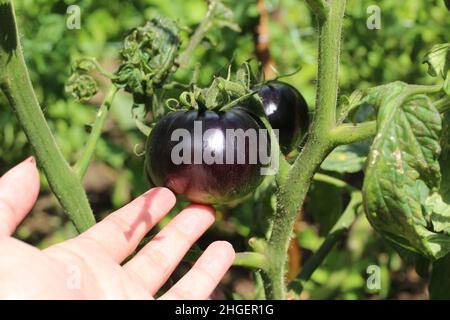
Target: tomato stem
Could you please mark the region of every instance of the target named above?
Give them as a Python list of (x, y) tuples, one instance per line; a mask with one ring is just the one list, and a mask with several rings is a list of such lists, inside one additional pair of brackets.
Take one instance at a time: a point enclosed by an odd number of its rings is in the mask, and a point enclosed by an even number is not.
[(238, 252), (240, 253), (236, 253), (235, 259), (233, 263), (234, 266), (240, 266), (264, 270), (267, 266), (267, 257), (264, 255), (260, 253), (256, 252)]
[(230, 102), (224, 106), (219, 109), (219, 111), (224, 111), (228, 109), (229, 109), (234, 106), (240, 102), (245, 100), (252, 96), (253, 95), (257, 93), (257, 91), (254, 91), (243, 95), (236, 99)]
[(52, 190), (78, 231), (82, 232), (94, 224), (95, 220), (85, 192), (77, 175), (71, 168), (63, 156), (55, 140), (47, 123), (32, 86), (24, 59), (19, 39), (13, 5), (10, 0), (1, 2), (0, 9), (0, 20), (2, 25), (0, 29), (0, 86), (24, 131), (36, 154), (37, 159), (45, 174)]
[(328, 17), (330, 8), (328, 2), (327, 4), (325, 0), (306, 0), (306, 1), (308, 5), (315, 14), (320, 20), (324, 20)]
[(180, 56), (178, 62), (181, 67), (185, 67), (189, 62), (195, 48), (199, 45), (207, 31), (212, 27), (214, 15), (217, 5), (218, 1), (210, 1), (207, 12), (205, 16), (202, 21), (196, 29), (191, 37), (187, 46), (183, 53)]
[(77, 162), (74, 167), (74, 169), (78, 176), (82, 179), (87, 171), (89, 164), (95, 151), (96, 146), (99, 139), (101, 135), (103, 127), (111, 106), (118, 89), (112, 84), (105, 99), (100, 107), (97, 112), (95, 121), (91, 132), (82, 155)]
[(319, 19), (319, 59), (316, 109), (310, 130), (309, 137), (303, 149), (290, 169), (283, 173), (279, 173), (278, 181), (277, 200), (277, 211), (274, 218), (272, 234), (270, 235), (267, 254), (271, 259), (267, 270), (263, 275), (267, 297), (273, 299), (284, 299), (286, 293), (285, 274), (286, 262), (288, 258), (287, 253), (296, 216), (302, 206), (315, 172), (323, 160), (331, 151), (334, 146), (330, 133), (336, 126), (336, 108), (338, 89), (338, 78), (342, 22), (346, 4), (346, 0), (334, 0), (329, 5), (322, 1), (308, 1), (309, 4), (321, 4), (330, 8), (325, 16), (322, 11), (314, 10)]
[(377, 124), (376, 120), (372, 120), (374, 121), (369, 121), (355, 124), (351, 123), (346, 123), (339, 126), (334, 129), (331, 133), (332, 138), (335, 145), (339, 145), (348, 144), (359, 141), (367, 139), (374, 136), (376, 133), (377, 128)]
[(450, 96), (447, 96), (443, 98), (434, 102), (435, 107), (439, 110), (440, 113), (444, 113), (450, 111)]

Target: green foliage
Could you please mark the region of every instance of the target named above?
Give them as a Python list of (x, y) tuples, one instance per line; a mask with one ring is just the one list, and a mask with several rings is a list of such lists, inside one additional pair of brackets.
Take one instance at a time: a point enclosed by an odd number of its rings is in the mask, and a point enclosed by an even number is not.
[(433, 46), (429, 52), (428, 52), (423, 60), (423, 62), (428, 64), (428, 72), (431, 76), (435, 77), (437, 76), (441, 77), (445, 79), (447, 73), (450, 68), (450, 43), (443, 43), (445, 44), (440, 44)]
[(339, 146), (327, 157), (321, 165), (321, 168), (324, 170), (333, 171), (341, 173), (355, 173), (360, 171), (364, 169), (366, 158), (369, 148), (369, 144), (366, 142), (357, 142), (352, 144)]
[(114, 84), (132, 94), (136, 103), (144, 103), (146, 99), (153, 96), (155, 88), (160, 88), (166, 80), (170, 73), (176, 71), (176, 66), (175, 61), (180, 43), (179, 36), (179, 28), (175, 22), (167, 18), (161, 17), (157, 17), (146, 23), (143, 27), (139, 27), (131, 31), (129, 35), (125, 37), (123, 47), (120, 51), (122, 62), (113, 80)]
[[(139, 156), (145, 138), (136, 126), (135, 121), (151, 121), (144, 106), (135, 107), (137, 102), (159, 106), (150, 111), (155, 118), (165, 111), (164, 100), (177, 98), (180, 107), (196, 102), (212, 108), (234, 101), (240, 94), (231, 97), (224, 95), (229, 66), (239, 71), (232, 81), (242, 83), (245, 93), (250, 93), (247, 74), (239, 67), (255, 54), (255, 31), (258, 21), (256, 1), (210, 1), (208, 6), (201, 0), (150, 1), (139, 0), (126, 2), (50, 0), (15, 1), (25, 55), (34, 87), (50, 127), (63, 154), (70, 163), (75, 163), (80, 157), (108, 83), (98, 76), (99, 72), (127, 91), (117, 95), (95, 151), (94, 162), (105, 166), (112, 174), (114, 183), (99, 190), (89, 189), (92, 206), (101, 214), (121, 206), (150, 187), (144, 178), (142, 166), (143, 158)], [(440, 117), (432, 104), (433, 98), (418, 96), (404, 97), (404, 83), (367, 91), (370, 87), (398, 80), (419, 84), (444, 83), (444, 92), (450, 93), (448, 38), (450, 23), (444, 0), (398, 2), (385, 0), (376, 2), (381, 9), (381, 30), (369, 30), (366, 24), (367, 8), (373, 1), (347, 1), (341, 59), (338, 122), (348, 124), (377, 119), (377, 136), (369, 152), (370, 140), (337, 147), (321, 164), (321, 170), (334, 172), (353, 185), (360, 186), (362, 172), (365, 168), (364, 196), (369, 220), (382, 235), (402, 246), (395, 251), (375, 234), (364, 216), (359, 216), (304, 287), (308, 297), (350, 299), (371, 297), (384, 298), (395, 296), (395, 288), (390, 288), (395, 272), (415, 262), (415, 258), (400, 263), (398, 251), (402, 257), (416, 257), (418, 252), (431, 259), (443, 256), (448, 248), (450, 185), (448, 114), (442, 123), (443, 133), (439, 141)], [(285, 79), (302, 91), (313, 113), (317, 75), (317, 26), (315, 18), (303, 0), (265, 0), (269, 15), (270, 53), (279, 74), (290, 73), (300, 66), (302, 70)], [(247, 239), (252, 236), (268, 238), (271, 228), (269, 218), (276, 209), (274, 184), (233, 208), (218, 208), (218, 221), (208, 238), (229, 238), (237, 250), (248, 250)], [(305, 212), (313, 221), (301, 221), (298, 241), (304, 256), (318, 249), (348, 203), (346, 187), (316, 181), (310, 190)], [(24, 134), (4, 97), (0, 95), (0, 167), (2, 172), (32, 152)], [(431, 275), (430, 294), (432, 298), (448, 297), (448, 286), (442, 273), (449, 268), (447, 256), (436, 261)], [(41, 240), (31, 240), (41, 246), (73, 236), (74, 232), (60, 215), (53, 214), (52, 228)], [(366, 289), (366, 267), (372, 263), (381, 267), (382, 289), (376, 292)], [(81, 9), (81, 30), (69, 30), (66, 26), (68, 4), (78, 4)], [(206, 25), (185, 66), (179, 67), (180, 54), (190, 46), (189, 40), (202, 23)], [(90, 56), (95, 56), (102, 69), (85, 61), (71, 69), (71, 63)], [(174, 83), (192, 85), (187, 91), (194, 94), (181, 96), (186, 87), (164, 85)], [(205, 23), (205, 14), (215, 5), (212, 23)], [(259, 272), (256, 277), (258, 296), (262, 296), (262, 281)], [(19, 235), (28, 240), (31, 226), (26, 225)], [(65, 87), (77, 98), (76, 102), (65, 91)], [(51, 212), (60, 210), (52, 203)], [(100, 173), (94, 165), (93, 176)], [(43, 195), (49, 191), (44, 183)], [(371, 97), (363, 101), (363, 93)], [(167, 17), (155, 21), (156, 16)]]
[(97, 94), (98, 90), (98, 85), (95, 79), (89, 74), (95, 67), (93, 64), (85, 60), (80, 61), (75, 63), (75, 64), (72, 68), (72, 74), (67, 81), (65, 88), (67, 92), (71, 93), (75, 100), (79, 102), (87, 102)]
[(426, 257), (433, 259), (442, 257), (450, 251), (450, 238), (447, 230), (450, 220), (450, 214), (449, 207), (441, 200), (440, 195), (435, 193), (439, 187), (440, 177), (440, 171), (438, 159), (441, 149), (439, 142), (441, 126), (441, 119), (439, 113), (426, 95), (407, 95), (407, 86), (401, 83), (396, 83), (384, 87), (367, 99), (372, 100), (378, 106), (378, 130), (369, 155), (364, 184), (365, 206), (368, 219), (376, 229), (387, 238), (408, 249), (420, 253)]
[[(450, 268), (450, 255), (447, 255), (433, 263), (433, 268), (431, 274), (429, 286), (430, 296), (431, 299), (450, 299), (450, 293), (449, 289), (450, 285), (449, 281), (448, 272)], [(446, 203), (450, 203), (450, 114), (448, 113), (444, 116), (443, 123), (443, 127), (441, 139), (442, 151), (439, 161), (440, 161), (442, 179), (440, 187), (440, 193), (443, 199)], [(440, 204), (444, 210), (449, 210), (449, 206), (447, 206), (439, 199)], [(447, 211), (447, 217), (449, 216)]]

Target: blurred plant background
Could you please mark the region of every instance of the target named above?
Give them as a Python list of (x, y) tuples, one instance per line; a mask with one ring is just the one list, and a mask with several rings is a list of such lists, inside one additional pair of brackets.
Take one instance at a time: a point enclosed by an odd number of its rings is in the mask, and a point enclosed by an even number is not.
[[(201, 22), (207, 9), (203, 0), (133, 0), (129, 1), (83, 0), (23, 0), (15, 3), (24, 52), (38, 98), (58, 143), (67, 159), (75, 163), (85, 143), (98, 106), (106, 91), (102, 90), (86, 104), (76, 102), (64, 90), (72, 62), (79, 57), (94, 55), (107, 70), (116, 71), (121, 40), (131, 28), (142, 25), (156, 15), (164, 15), (178, 20), (181, 26), (192, 29)], [(397, 80), (421, 84), (432, 83), (421, 60), (433, 44), (449, 41), (450, 20), (442, 0), (387, 1), (349, 0), (345, 18), (341, 65), (341, 96), (348, 95), (354, 90)], [(257, 57), (264, 62), (268, 73), (275, 72), (267, 65), (271, 62), (278, 73), (286, 74), (301, 68), (299, 72), (285, 79), (303, 93), (312, 111), (314, 107), (317, 42), (315, 20), (302, 0), (227, 0), (226, 4), (234, 10), (241, 32), (226, 29), (210, 31), (206, 40), (196, 49), (188, 67), (179, 70), (175, 75), (178, 81), (190, 83), (196, 62), (200, 62), (199, 84), (208, 85), (214, 75), (225, 75), (230, 62), (237, 66), (247, 59)], [(403, 299), (427, 297), (425, 281), (416, 273), (414, 266), (402, 260), (373, 230), (362, 213), (356, 222), (308, 283), (301, 297), (315, 299)], [(143, 157), (138, 155), (144, 146), (145, 138), (136, 128), (131, 115), (131, 97), (123, 92), (115, 100), (92, 164), (84, 181), (91, 202), (98, 220), (148, 189), (143, 172)], [(326, 233), (350, 200), (342, 189), (324, 182), (314, 182), (296, 229), (296, 236), (291, 247), (290, 275), (297, 273), (302, 263), (322, 242)], [(74, 236), (77, 232), (63, 214), (42, 175), (41, 194), (33, 212), (17, 231), (17, 237), (42, 248)], [(249, 237), (259, 235), (261, 219), (255, 219), (252, 202), (236, 206), (218, 208), (216, 225), (198, 242), (203, 249), (212, 240), (225, 239), (231, 242), (237, 251), (245, 250)], [(0, 95), (0, 174), (32, 153), (26, 139), (4, 98)], [(367, 145), (361, 143), (337, 149), (322, 165), (323, 172), (350, 182), (360, 188)], [(252, 272), (234, 267), (215, 294), (216, 298), (258, 298)], [(66, 27), (67, 7), (73, 3), (81, 7), (81, 29), (70, 30)], [(374, 4), (381, 8), (381, 30), (369, 30), (366, 25), (368, 6)], [(371, 265), (381, 266), (381, 289), (371, 290), (366, 287), (367, 269)], [(256, 199), (261, 206), (273, 206), (273, 199)], [(100, 83), (105, 90), (108, 83)]]

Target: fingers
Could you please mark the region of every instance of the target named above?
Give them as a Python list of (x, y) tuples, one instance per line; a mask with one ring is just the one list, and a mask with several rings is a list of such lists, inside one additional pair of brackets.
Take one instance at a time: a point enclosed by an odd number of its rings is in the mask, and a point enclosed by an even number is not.
[(235, 256), (234, 250), (230, 243), (223, 241), (218, 241), (213, 243), (208, 247), (189, 272), (182, 278), (168, 291), (159, 299), (168, 300), (202, 299), (207, 299), (223, 277), (232, 264)]
[(18, 225), (29, 212), (32, 208), (37, 198), (39, 191), (39, 175), (34, 158), (30, 157), (14, 167), (6, 173), (0, 178), (0, 236), (8, 236), (12, 234)]
[(174, 195), (169, 189), (163, 188), (153, 188), (130, 203), (122, 208), (106, 217), (103, 221), (95, 225), (76, 238), (70, 241), (70, 246), (82, 252), (88, 252), (93, 244), (99, 246), (111, 256), (116, 262), (120, 263), (133, 252), (139, 243), (152, 227), (160, 221), (175, 205), (176, 199)]
[(124, 266), (125, 270), (133, 276), (137, 277), (148, 291), (153, 295), (166, 282), (170, 275), (196, 240), (214, 223), (214, 209), (210, 207), (201, 205), (190, 205), (176, 216), (171, 222), (160, 231), (151, 242), (146, 245), (137, 255)]

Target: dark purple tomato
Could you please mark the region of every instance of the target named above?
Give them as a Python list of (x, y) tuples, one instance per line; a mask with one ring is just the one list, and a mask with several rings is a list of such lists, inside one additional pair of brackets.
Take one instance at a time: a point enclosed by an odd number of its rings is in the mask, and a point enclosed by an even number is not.
[[(146, 173), (150, 182), (156, 186), (164, 186), (191, 202), (207, 204), (214, 204), (225, 203), (240, 199), (253, 192), (263, 179), (260, 168), (266, 167), (266, 161), (258, 156), (255, 162), (255, 152), (259, 153), (259, 147), (268, 145), (258, 134), (259, 130), (263, 129), (256, 120), (242, 108), (236, 107), (223, 112), (207, 111), (177, 111), (164, 116), (156, 125), (148, 138), (146, 146)], [(265, 149), (266, 155), (270, 155), (270, 146)], [(256, 132), (256, 137), (250, 132)]]
[(281, 150), (285, 155), (298, 146), (302, 138), (307, 131), (309, 126), (309, 122), (308, 107), (306, 101), (297, 89), (290, 85), (279, 81), (273, 81), (263, 86), (258, 93), (263, 103), (264, 110), (272, 127), (279, 130), (279, 142)]

